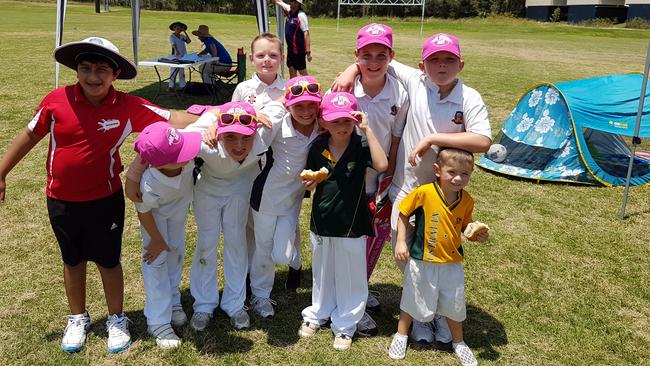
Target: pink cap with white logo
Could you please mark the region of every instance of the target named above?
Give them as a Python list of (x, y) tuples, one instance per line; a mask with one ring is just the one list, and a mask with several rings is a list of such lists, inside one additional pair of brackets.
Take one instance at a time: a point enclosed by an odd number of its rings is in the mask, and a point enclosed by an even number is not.
[(356, 122), (357, 118), (350, 113), (358, 110), (356, 99), (352, 94), (345, 92), (332, 92), (324, 97), (321, 106), (321, 116), (327, 123), (341, 118), (350, 119)]
[(194, 159), (200, 151), (202, 139), (200, 132), (185, 132), (179, 131), (166, 122), (161, 121), (152, 124), (144, 128), (142, 132), (138, 135), (134, 144), (134, 149), (140, 156), (143, 161), (148, 163), (155, 167), (175, 163), (183, 163)]
[(432, 55), (439, 52), (447, 52), (451, 53), (460, 58), (461, 54), (460, 47), (458, 39), (454, 36), (449, 34), (442, 33), (438, 33), (428, 38), (424, 41), (422, 52), (422, 60), (425, 60)]
[(369, 24), (363, 27), (358, 31), (357, 40), (357, 50), (371, 44), (380, 44), (392, 49), (392, 28), (386, 25), (373, 23), (374, 24)]
[(287, 80), (285, 96), (285, 106), (288, 107), (303, 101), (309, 101), (319, 103), (322, 101), (322, 93), (321, 86), (315, 78), (311, 76), (298, 76)]
[[(257, 128), (256, 112), (254, 108), (251, 104), (244, 102), (239, 101), (226, 103), (218, 107), (220, 115), (218, 119), (218, 125), (217, 134), (220, 135), (228, 132), (232, 132), (248, 136), (253, 135)], [(231, 115), (235, 117), (232, 121), (228, 120), (223, 116), (225, 114)], [(250, 115), (254, 118), (249, 118)]]

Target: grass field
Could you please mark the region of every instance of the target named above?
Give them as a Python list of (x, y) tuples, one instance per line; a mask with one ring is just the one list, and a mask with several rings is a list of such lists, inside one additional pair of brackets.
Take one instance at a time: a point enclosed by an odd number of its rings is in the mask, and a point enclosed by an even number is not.
[[(646, 187), (632, 189), (625, 222), (617, 219), (623, 189), (535, 183), (508, 179), (477, 169), (468, 188), (476, 200), (475, 217), (492, 227), (489, 243), (465, 245), (468, 316), (465, 335), (481, 364), (510, 365), (650, 365), (650, 262), (647, 230), (650, 226), (650, 190)], [(288, 293), (281, 288), (287, 273), (280, 269), (273, 297), (277, 302), (276, 317), (268, 321), (253, 317), (250, 331), (233, 331), (226, 316), (219, 310), (206, 332), (196, 333), (187, 328), (180, 332), (184, 342), (180, 350), (160, 351), (147, 334), (143, 310), (144, 293), (140, 269), (140, 237), (134, 209), (128, 206), (122, 258), (126, 279), (125, 310), (130, 318), (134, 345), (121, 355), (106, 354), (106, 309), (97, 270), (89, 265), (88, 286), (88, 309), (94, 321), (85, 351), (69, 356), (58, 349), (68, 310), (62, 280), (62, 267), (58, 248), (48, 223), (44, 195), (46, 142), (41, 142), (8, 176), (7, 202), (0, 207), (0, 365), (70, 364), (201, 365), (242, 364), (342, 364), (429, 364), (456, 365), (455, 357), (448, 352), (433, 350), (409, 351), (404, 362), (392, 362), (384, 352), (396, 327), (401, 277), (386, 247), (369, 288), (380, 293), (384, 311), (375, 317), (380, 327), (379, 337), (355, 340), (350, 352), (333, 351), (331, 334), (325, 330), (309, 341), (297, 338), (301, 310), (310, 303), (311, 283), (308, 276), (298, 293)], [(642, 71), (650, 31), (584, 28), (560, 24), (543, 24), (508, 18), (426, 21), (425, 35), (445, 30), (461, 37), (466, 66), (461, 75), (465, 82), (480, 91), (488, 105), (494, 135), (523, 92), (539, 81), (559, 81), (609, 74)], [(0, 1), (4, 21), (0, 22), (0, 46), (4, 62), (0, 77), (0, 153), (4, 153), (13, 137), (26, 125), (42, 97), (53, 88), (54, 63), (51, 56), (54, 45), (55, 4)], [(167, 24), (180, 19), (194, 29), (200, 24), (208, 24), (216, 37), (233, 53), (238, 46), (247, 49), (256, 32), (255, 17), (211, 14), (142, 11), (140, 59), (159, 56), (169, 51)], [(307, 68), (326, 85), (351, 61), (357, 29), (371, 19), (344, 19), (339, 33), (334, 19), (310, 19), (314, 60)], [(110, 13), (94, 14), (92, 4), (69, 4), (64, 42), (79, 40), (91, 35), (105, 36), (119, 46), (124, 54), (131, 56), (130, 9), (112, 8)], [(414, 66), (420, 53), (419, 21), (374, 19), (394, 26), (397, 58)], [(137, 80), (116, 82), (117, 88), (152, 98), (156, 77), (152, 69), (141, 68)], [(189, 219), (187, 265), (181, 285), (185, 310), (191, 312), (188, 276), (197, 231)], [(170, 98), (158, 101), (167, 107), (184, 108), (193, 101)], [(303, 243), (306, 274), (310, 272), (310, 252), (306, 239)], [(62, 68), (62, 84), (74, 83), (74, 72)], [(122, 147), (123, 160), (130, 161), (132, 137)], [(200, 42), (195, 38), (189, 50), (199, 50)]]

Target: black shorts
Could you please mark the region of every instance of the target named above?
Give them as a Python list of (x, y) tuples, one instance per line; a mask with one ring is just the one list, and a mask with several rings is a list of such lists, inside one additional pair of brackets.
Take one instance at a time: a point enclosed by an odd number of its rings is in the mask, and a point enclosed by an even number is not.
[(63, 263), (74, 267), (83, 261), (91, 261), (104, 268), (112, 268), (120, 264), (121, 248), (125, 209), (125, 203), (122, 189), (111, 195), (94, 201), (76, 202), (64, 201), (48, 197), (47, 202), (48, 212), (52, 228), (60, 246)]
[(306, 69), (306, 53), (298, 53), (296, 54), (292, 52), (288, 52), (287, 57), (287, 65), (288, 67), (292, 67), (297, 70), (302, 70)]

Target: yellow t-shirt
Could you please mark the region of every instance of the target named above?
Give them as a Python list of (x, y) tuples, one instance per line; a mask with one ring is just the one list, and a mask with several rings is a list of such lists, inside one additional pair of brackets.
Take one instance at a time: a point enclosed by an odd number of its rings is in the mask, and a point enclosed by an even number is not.
[(472, 220), (472, 214), (474, 202), (471, 196), (465, 191), (460, 191), (458, 199), (450, 204), (445, 200), (444, 195), (438, 184), (434, 182), (420, 186), (414, 190), (399, 203), (399, 211), (406, 216), (415, 215), (415, 233), (413, 241), (410, 245), (409, 250), (412, 258), (428, 262), (442, 263), (459, 262), (463, 260), (463, 250), (461, 244), (461, 232)]

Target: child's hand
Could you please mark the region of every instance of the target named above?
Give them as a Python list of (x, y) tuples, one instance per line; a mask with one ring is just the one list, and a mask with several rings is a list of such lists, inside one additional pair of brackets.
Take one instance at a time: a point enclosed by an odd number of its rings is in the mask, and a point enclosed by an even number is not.
[(408, 248), (405, 242), (403, 241), (399, 241), (396, 243), (395, 258), (396, 260), (402, 262), (406, 262), (409, 260), (410, 256)]
[(478, 234), (475, 241), (480, 242), (484, 242), (488, 240), (489, 238), (489, 232), (486, 232)]
[(4, 179), (0, 178), (0, 203), (4, 203), (5, 199), (6, 183)]
[(140, 190), (140, 184), (128, 178), (127, 178), (125, 182), (125, 194), (132, 202), (136, 202), (139, 203), (143, 202), (142, 198), (142, 194)]
[(272, 129), (272, 124), (269, 118), (266, 114), (262, 113), (258, 113), (257, 115), (257, 119), (258, 123), (263, 125), (264, 127), (268, 129)]
[(364, 112), (358, 111), (352, 111), (351, 113), (357, 120), (357, 126), (361, 131), (364, 135), (366, 134), (368, 129), (369, 129), (367, 113), (366, 115)]
[(312, 180), (305, 180), (303, 179), (302, 181), (303, 185), (306, 190), (313, 191), (316, 187), (318, 184), (318, 183)]
[(437, 153), (439, 149), (430, 142), (429, 142), (427, 138), (422, 138), (418, 143), (413, 149), (409, 155), (408, 161), (414, 168), (417, 164), (417, 158), (421, 158), (429, 149), (433, 148)]
[(202, 141), (212, 149), (216, 148), (218, 139), (217, 132), (218, 128), (218, 124), (214, 123), (213, 125), (209, 126), (207, 130), (203, 131), (202, 136)]
[(169, 247), (162, 238), (160, 240), (156, 240), (152, 239), (148, 247), (143, 255), (143, 260), (149, 264), (153, 262), (163, 251), (169, 251)]

